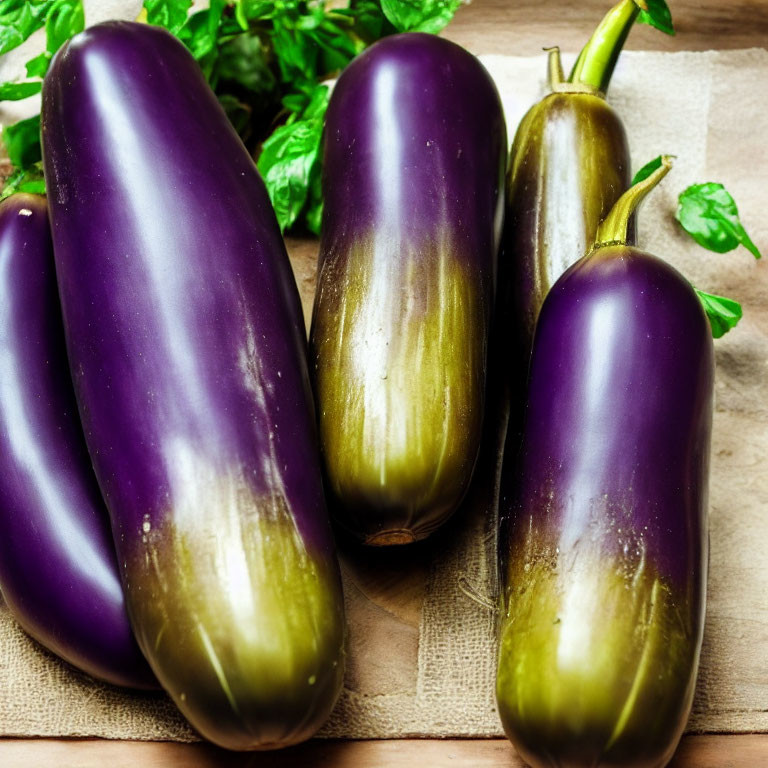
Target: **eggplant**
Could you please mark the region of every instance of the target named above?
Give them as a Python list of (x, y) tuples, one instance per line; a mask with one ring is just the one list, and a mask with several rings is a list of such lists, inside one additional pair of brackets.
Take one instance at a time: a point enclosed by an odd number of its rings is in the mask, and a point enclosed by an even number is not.
[(57, 269), (68, 351), (85, 437), (110, 515), (130, 617), (140, 646), (158, 678), (190, 723), (207, 739), (233, 750), (277, 748), (306, 739), (325, 721), (341, 689), (344, 658), (344, 617), (338, 564), (324, 496), (299, 297), (273, 209), (254, 164), (187, 49), (163, 29), (127, 22), (111, 22), (91, 27), (65, 44), (53, 61), (43, 86), (42, 137)]
[(0, 591), (9, 609), (24, 630), (49, 650), (91, 676), (116, 685), (138, 688), (154, 688), (158, 686), (134, 639), (125, 606), (107, 512), (98, 488), (80, 425), (66, 357), (46, 200), (40, 195), (17, 194), (0, 203), (0, 527)]
[(327, 113), (324, 140), (324, 207), (316, 293), (310, 337), (310, 358), (331, 511), (342, 527), (369, 545), (405, 544), (426, 537), (455, 510), (467, 489), (478, 454), (483, 417), (488, 339), (494, 296), (502, 216), (506, 131), (499, 96), (490, 76), (476, 58), (457, 45), (432, 35), (408, 33), (385, 38), (361, 54), (344, 70), (333, 91)]
[[(561, 274), (587, 252), (595, 238), (597, 227), (630, 183), (630, 158), (627, 138), (621, 119), (605, 98), (613, 69), (640, 7), (632, 0), (622, 0), (608, 12), (581, 53), (567, 81), (564, 77), (558, 48), (549, 49), (549, 93), (526, 113), (518, 127), (511, 149), (507, 182), (507, 206), (502, 247), (500, 295), (510, 371), (514, 396), (523, 397), (520, 383), (526, 376), (536, 321), (546, 294)], [(634, 241), (634, 227), (631, 223), (629, 237)]]
[(598, 231), (596, 247), (558, 280), (543, 303), (534, 340), (522, 453), (519, 462), (505, 454), (517, 471), (516, 493), (502, 501), (501, 513), (508, 517), (496, 695), (503, 728), (525, 761), (535, 768), (597, 768), (660, 768), (671, 758), (690, 712), (703, 631), (708, 550), (707, 501), (713, 390), (713, 348), (708, 322), (692, 286), (670, 264), (626, 243), (630, 211), (667, 170), (668, 164), (627, 192)]

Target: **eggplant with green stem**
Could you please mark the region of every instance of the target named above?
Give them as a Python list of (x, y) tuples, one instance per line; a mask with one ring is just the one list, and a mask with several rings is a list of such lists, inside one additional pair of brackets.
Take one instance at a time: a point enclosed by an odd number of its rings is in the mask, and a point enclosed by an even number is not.
[(707, 318), (691, 284), (666, 262), (627, 243), (628, 221), (637, 203), (668, 170), (669, 162), (623, 195), (599, 229), (593, 249), (558, 280), (543, 303), (534, 340), (521, 456), (506, 454), (516, 480), (500, 511), (509, 523), (501, 545), (504, 557), (497, 700), (504, 729), (523, 758), (535, 768), (660, 768), (670, 760), (690, 712), (703, 631), (708, 550), (707, 501), (714, 372), (712, 340)]
[[(546, 294), (557, 278), (586, 252), (594, 240), (598, 224), (630, 184), (630, 159), (627, 137), (620, 118), (604, 98), (617, 60), (634, 21), (645, 3), (622, 0), (607, 13), (580, 54), (568, 79), (564, 77), (558, 48), (549, 49), (549, 94), (527, 112), (517, 130), (511, 151), (507, 181), (507, 203), (500, 269), (500, 291), (505, 337), (513, 342), (513, 353), (508, 357), (512, 375), (524, 378), (537, 318)], [(628, 235), (633, 238), (632, 222)]]

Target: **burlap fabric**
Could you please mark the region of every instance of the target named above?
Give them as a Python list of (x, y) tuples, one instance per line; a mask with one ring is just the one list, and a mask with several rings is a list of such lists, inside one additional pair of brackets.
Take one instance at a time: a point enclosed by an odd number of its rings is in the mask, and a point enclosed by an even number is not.
[[(756, 263), (745, 250), (719, 256), (702, 250), (679, 232), (673, 217), (677, 193), (692, 182), (714, 180), (727, 184), (756, 243), (768, 254), (768, 110), (768, 51), (758, 49), (720, 53), (624, 53), (612, 83), (610, 99), (624, 118), (636, 168), (663, 152), (677, 155), (676, 167), (645, 205), (640, 218), (640, 244), (669, 260), (703, 290), (732, 296), (743, 302), (744, 318), (738, 329), (716, 343), (717, 375), (711, 493), (711, 564), (707, 623), (698, 689), (689, 728), (698, 731), (768, 731), (768, 573), (763, 552), (768, 530), (768, 265)], [(349, 664), (344, 693), (322, 736), (356, 738), (410, 736), (496, 736), (502, 733), (494, 707), (494, 615), (486, 603), (494, 596), (494, 450), (488, 449), (465, 507), (433, 543), (404, 558), (403, 568), (414, 570), (414, 578), (392, 578), (393, 563), (381, 565), (388, 584), (376, 586), (376, 568), (369, 567), (361, 580), (358, 554), (344, 555), (345, 584), (350, 630)], [(18, 629), (5, 608), (0, 606), (0, 736), (94, 736), (129, 739), (195, 739), (194, 734), (163, 695), (130, 694), (92, 681), (42, 650)], [(544, 93), (545, 58), (484, 57), (502, 93), (511, 134), (524, 110)], [(311, 267), (303, 263), (300, 283), (305, 303), (311, 300)]]

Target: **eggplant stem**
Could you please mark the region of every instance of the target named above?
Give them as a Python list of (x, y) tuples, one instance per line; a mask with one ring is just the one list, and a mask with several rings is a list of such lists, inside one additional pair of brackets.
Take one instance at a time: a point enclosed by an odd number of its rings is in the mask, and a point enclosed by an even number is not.
[(672, 166), (672, 156), (664, 154), (661, 158), (661, 166), (645, 179), (635, 184), (620, 197), (606, 217), (598, 227), (595, 244), (592, 250), (611, 245), (627, 245), (627, 231), (629, 219), (640, 203), (646, 196), (661, 180), (668, 173)]
[(640, 10), (646, 7), (645, 0), (620, 0), (604, 17), (585, 46), (580, 53), (569, 77), (569, 82), (589, 86), (602, 93), (606, 92), (618, 58), (632, 26)]
[(562, 65), (560, 48), (557, 46), (546, 48), (542, 49), (548, 53), (548, 81), (550, 90), (554, 91), (565, 82), (565, 78)]

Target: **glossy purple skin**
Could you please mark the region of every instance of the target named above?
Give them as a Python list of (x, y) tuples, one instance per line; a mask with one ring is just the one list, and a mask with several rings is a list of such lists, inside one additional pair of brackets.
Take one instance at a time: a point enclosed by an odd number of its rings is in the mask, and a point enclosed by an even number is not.
[(46, 203), (43, 197), (18, 193), (0, 204), (0, 490), (0, 591), (21, 627), (51, 651), (92, 676), (117, 685), (151, 689), (157, 685), (133, 637), (125, 606), (107, 513), (97, 485), (80, 426), (66, 355)]
[(327, 716), (339, 692), (343, 665), (343, 610), (334, 544), (324, 501), (299, 296), (273, 210), (257, 169), (190, 54), (178, 40), (157, 27), (112, 21), (91, 28), (71, 39), (56, 55), (43, 87), (42, 135), (59, 285), (69, 357), (87, 443), (110, 514), (130, 613), (138, 641), (162, 684), (191, 723), (206, 737), (230, 749), (275, 748), (310, 737)]
[[(512, 517), (512, 548), (516, 529), (525, 529), (530, 518), (546, 507), (547, 515), (536, 520), (566, 548), (587, 534), (604, 498), (610, 506), (602, 514), (616, 518), (617, 524), (604, 540), (611, 550), (620, 552), (624, 542), (621, 521), (644, 534), (648, 556), (664, 577), (682, 589), (692, 587), (695, 602), (703, 599), (705, 571), (707, 495), (713, 388), (713, 346), (707, 319), (689, 283), (668, 263), (630, 246), (606, 246), (579, 261), (560, 278), (547, 296), (537, 325), (531, 368), (523, 445), (515, 495), (502, 501), (502, 515)], [(551, 493), (555, 503), (542, 503)]]
[[(482, 64), (463, 48), (438, 36), (420, 33), (406, 33), (385, 38), (361, 54), (347, 67), (334, 90), (326, 121), (324, 168), (324, 210), (321, 259), (332, 249), (352, 248), (356, 238), (375, 230), (417, 248), (447, 225), (460, 257), (477, 272), (478, 280), (488, 282), (487, 295), (492, 296), (502, 219), (504, 158), (506, 150), (506, 129), (497, 90)], [(397, 211), (387, 206), (394, 198)], [(440, 97), (447, 92), (451, 103)]]
[[(45, 171), (51, 185), (50, 208), (67, 341), (87, 439), (108, 505), (118, 504), (116, 539), (141, 527), (146, 512), (163, 506), (168, 491), (159, 437), (173, 433), (206, 444), (212, 429), (217, 438), (213, 455), (258, 463), (272, 447), (284, 468), (282, 480), (303, 536), (322, 552), (333, 548), (325, 513), (312, 420), (300, 299), (269, 198), (251, 159), (186, 49), (163, 29), (126, 22), (109, 22), (89, 29), (72, 39), (57, 55), (44, 86), (43, 129)], [(246, 387), (237, 357), (248, 325), (259, 332), (256, 342), (266, 381), (280, 409), (272, 440), (265, 425), (252, 423), (253, 393)], [(167, 397), (180, 406), (169, 411)]]

